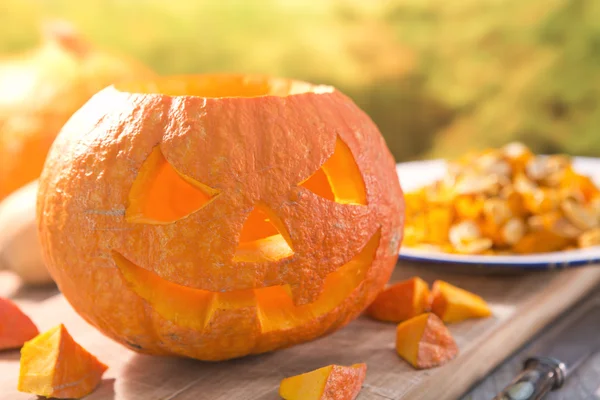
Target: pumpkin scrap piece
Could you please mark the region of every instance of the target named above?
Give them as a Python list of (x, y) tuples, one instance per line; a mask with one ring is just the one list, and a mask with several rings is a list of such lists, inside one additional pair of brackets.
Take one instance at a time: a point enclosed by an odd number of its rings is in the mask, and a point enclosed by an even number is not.
[(22, 312), (18, 306), (8, 299), (0, 297), (0, 350), (19, 348), (27, 341), (38, 335), (38, 329), (28, 316)]
[(433, 283), (431, 294), (431, 308), (432, 312), (442, 319), (443, 322), (448, 323), (458, 322), (470, 318), (476, 318), (487, 317), (492, 314), (490, 309), (486, 302), (478, 295), (452, 285), (444, 281), (438, 280)]
[(360, 391), (366, 375), (367, 366), (363, 363), (348, 366), (330, 365), (302, 374), (286, 378), (281, 381), (279, 393), (281, 397), (287, 400), (352, 400), (356, 398)]
[(42, 26), (41, 46), (21, 54), (11, 55), (0, 59), (0, 161), (0, 200), (39, 176), (49, 149), (59, 131), (72, 114), (95, 93), (110, 84), (135, 78), (154, 76), (153, 72), (134, 60), (99, 49), (87, 40), (69, 24), (61, 21), (49, 21)]
[(428, 307), (430, 293), (427, 283), (422, 279), (418, 277), (413, 278), (396, 283), (388, 287), (378, 295), (373, 303), (366, 310), (367, 315), (377, 320), (395, 322), (397, 323), (411, 318), (424, 312)]
[(396, 350), (399, 356), (418, 369), (423, 369), (436, 367), (442, 365), (456, 357), (458, 353), (458, 348), (450, 332), (440, 319), (435, 314), (427, 313), (415, 317), (401, 323), (397, 326), (396, 335)]
[(108, 367), (74, 341), (64, 326), (61, 324), (40, 335), (24, 345), (21, 351), (20, 373), (18, 385), (18, 390), (24, 392), (31, 393), (42, 396), (60, 398), (80, 398), (87, 395), (93, 391), (99, 383), (103, 374)]

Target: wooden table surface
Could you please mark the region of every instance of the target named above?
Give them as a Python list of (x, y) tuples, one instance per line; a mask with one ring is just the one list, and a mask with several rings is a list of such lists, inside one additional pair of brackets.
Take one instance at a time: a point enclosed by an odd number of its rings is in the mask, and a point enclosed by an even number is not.
[[(544, 400), (600, 400), (600, 351), (585, 361), (568, 379), (561, 389), (550, 393)], [(542, 332), (517, 351), (501, 364), (484, 379), (478, 383), (464, 396), (462, 400), (485, 400), (492, 399), (494, 395), (504, 388), (521, 370), (524, 359), (529, 355), (529, 351), (536, 343), (539, 338), (548, 328), (544, 328)], [(557, 325), (567, 318), (567, 314), (576, 310), (591, 301), (600, 301), (600, 286), (597, 286), (587, 299), (572, 308), (554, 322), (551, 326)], [(598, 321), (598, 333), (600, 336), (600, 321)]]
[[(283, 351), (210, 367), (210, 371), (204, 371), (206, 366), (190, 360), (168, 360), (137, 355), (105, 339), (95, 330), (85, 329), (72, 310), (66, 308), (65, 300), (55, 296), (56, 289), (30, 291), (12, 288), (8, 279), (0, 279), (0, 295), (8, 295), (27, 309), (34, 312), (38, 303), (46, 305), (35, 317), (45, 329), (55, 322), (55, 312), (60, 309), (66, 310), (63, 316), (83, 345), (104, 358), (114, 360), (103, 384), (89, 399), (196, 399), (199, 393), (223, 391), (225, 380), (215, 378), (220, 370), (223, 379), (237, 366), (247, 379), (249, 391), (268, 375), (275, 375), (268, 380), (271, 385), (260, 396), (250, 396), (257, 399), (275, 399), (278, 382), (283, 377), (308, 370), (307, 360), (312, 361), (311, 368), (321, 366), (330, 361), (349, 364), (357, 358), (369, 362), (369, 373), (359, 399), (457, 399), (476, 379), (465, 382), (467, 370), (475, 371), (478, 378), (487, 376), (463, 398), (468, 399), (490, 399), (519, 371), (525, 347), (490, 374), (486, 373), (511, 353), (499, 351), (524, 338), (527, 331), (538, 331), (542, 320), (549, 321), (555, 316), (554, 309), (572, 304), (567, 301), (567, 292), (585, 294), (600, 281), (600, 269), (593, 267), (562, 272), (493, 277), (462, 275), (446, 275), (451, 280), (470, 290), (481, 292), (491, 302), (496, 315), (491, 319), (466, 322), (450, 327), (461, 348), (461, 357), (444, 367), (422, 372), (415, 371), (397, 359), (392, 348), (393, 325), (389, 326), (362, 318), (330, 337)], [(564, 400), (593, 399), (600, 386), (600, 356), (596, 356), (583, 365), (562, 390), (552, 395), (549, 400)], [(396, 271), (396, 279), (418, 273), (427, 280), (444, 277), (448, 272), (404, 265)], [(8, 365), (7, 376), (0, 376), (0, 388), (4, 379), (11, 389), (19, 352), (12, 352), (0, 359), (0, 371), (3, 363)], [(5, 393), (0, 389), (0, 399), (35, 398), (13, 392)], [(247, 391), (234, 397), (230, 395), (216, 396), (225, 399), (249, 399)], [(273, 371), (272, 365), (278, 365), (283, 370)], [(7, 359), (13, 353), (14, 360)], [(264, 363), (263, 358), (273, 361)]]

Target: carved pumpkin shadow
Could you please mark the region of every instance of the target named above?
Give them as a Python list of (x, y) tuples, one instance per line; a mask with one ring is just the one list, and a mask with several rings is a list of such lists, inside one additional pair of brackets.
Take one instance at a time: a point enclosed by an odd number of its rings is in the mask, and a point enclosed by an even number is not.
[(111, 400), (116, 399), (115, 386), (116, 378), (110, 378), (108, 379), (103, 379), (98, 386), (90, 395), (86, 396), (86, 399), (95, 400), (93, 399)]
[[(274, 399), (280, 399), (278, 393), (280, 381), (287, 377), (307, 372), (330, 364), (349, 365), (359, 362), (367, 362), (368, 366), (367, 378), (365, 383), (369, 384), (371, 377), (383, 377), (412, 371), (412, 367), (399, 360), (394, 350), (394, 341), (395, 324), (384, 324), (365, 318), (360, 318), (348, 327), (328, 337), (279, 351), (215, 363), (210, 363), (194, 360), (165, 357), (151, 357), (143, 355), (133, 355), (120, 371), (120, 377), (117, 390), (119, 395), (125, 398), (133, 397), (142, 393), (151, 392), (157, 397), (167, 397), (176, 393), (183, 398), (195, 398), (200, 397), (213, 399)], [(392, 393), (389, 398), (399, 398), (402, 394)], [(157, 375), (164, 378), (160, 383), (155, 383)]]

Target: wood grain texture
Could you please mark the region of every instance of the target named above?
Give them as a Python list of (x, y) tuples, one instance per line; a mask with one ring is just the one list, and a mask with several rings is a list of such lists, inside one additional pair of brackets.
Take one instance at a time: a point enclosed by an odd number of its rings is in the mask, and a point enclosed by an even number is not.
[[(600, 304), (600, 286), (596, 286), (584, 300), (561, 315), (557, 320), (541, 330), (529, 343), (519, 349), (485, 378), (474, 386), (462, 399), (468, 400), (491, 399), (509, 383), (521, 372), (524, 360), (529, 356), (533, 355), (538, 342), (548, 330), (560, 325), (570, 326), (572, 315), (581, 313), (590, 303)], [(600, 400), (600, 351), (585, 361), (566, 381), (562, 388), (547, 395), (546, 400)], [(593, 332), (600, 332), (600, 319), (593, 328)]]
[[(233, 400), (276, 399), (279, 382), (283, 378), (334, 363), (343, 364), (366, 362), (368, 366), (367, 377), (358, 399), (457, 399), (536, 332), (600, 283), (600, 268), (591, 267), (561, 271), (539, 272), (529, 274), (484, 276), (451, 274), (442, 268), (434, 269), (403, 264), (397, 268), (393, 279), (398, 281), (417, 274), (430, 282), (436, 279), (443, 279), (481, 295), (491, 304), (494, 314), (492, 318), (462, 322), (449, 326), (460, 348), (460, 356), (443, 367), (424, 371), (415, 371), (394, 352), (395, 325), (377, 322), (363, 317), (334, 334), (316, 341), (273, 353), (219, 363), (208, 363), (191, 360), (144, 356), (132, 352), (106, 338), (76, 315), (63, 297), (59, 295), (43, 300), (48, 294), (30, 296), (28, 291), (20, 290), (0, 274), (0, 295), (12, 296), (44, 331), (62, 321), (76, 340), (110, 366), (101, 387), (86, 399), (150, 400), (155, 399), (222, 399)], [(9, 400), (32, 399), (36, 397), (16, 392), (15, 388), (18, 371), (18, 351), (0, 353), (0, 398)]]

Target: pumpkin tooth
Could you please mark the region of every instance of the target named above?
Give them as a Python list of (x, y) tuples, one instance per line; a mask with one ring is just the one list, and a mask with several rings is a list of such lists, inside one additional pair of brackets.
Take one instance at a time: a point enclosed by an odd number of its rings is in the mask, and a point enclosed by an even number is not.
[[(164, 317), (172, 320), (175, 324), (192, 329), (202, 331), (210, 319), (208, 315), (213, 308), (213, 299), (214, 293), (209, 291), (194, 289), (172, 283), (161, 278), (156, 274), (134, 264), (118, 252), (112, 251), (112, 257), (128, 287), (154, 307), (157, 313)], [(194, 307), (188, 306), (194, 303)]]
[(290, 286), (293, 302), (296, 306), (300, 306), (313, 303), (319, 298), (324, 289), (324, 282), (320, 277), (316, 277), (310, 273), (302, 274), (300, 279), (302, 283), (298, 285), (294, 285)]
[(353, 259), (322, 279), (301, 278), (302, 282), (323, 282), (321, 286), (305, 285), (294, 288), (289, 285), (240, 290), (219, 293), (185, 287), (162, 279), (156, 274), (136, 265), (114, 250), (113, 258), (127, 285), (136, 293), (151, 305), (158, 314), (180, 326), (201, 331), (206, 331), (215, 325), (225, 313), (243, 309), (247, 315), (256, 315), (262, 332), (267, 332), (275, 330), (290, 329), (303, 323), (307, 323), (310, 319), (331, 311), (354, 291), (364, 278), (367, 270), (374, 260), (381, 234), (379, 230)]
[(249, 290), (243, 290), (220, 293), (213, 293), (209, 302), (206, 306), (203, 330), (205, 330), (214, 324), (214, 319), (220, 314), (243, 309), (249, 309), (252, 314), (255, 314), (256, 300), (255, 291), (251, 289)]
[(297, 326), (334, 309), (342, 303), (360, 284), (364, 279), (369, 266), (375, 258), (376, 251), (379, 246), (381, 235), (380, 229), (371, 238), (360, 253), (347, 263), (325, 277), (323, 286), (315, 300), (305, 304), (298, 304), (297, 299), (303, 296), (302, 292), (288, 285), (265, 288), (255, 290), (257, 301), (259, 318), (263, 332), (286, 329)]

